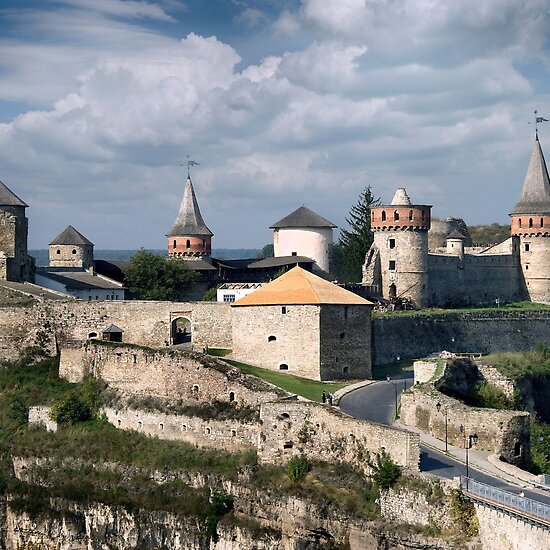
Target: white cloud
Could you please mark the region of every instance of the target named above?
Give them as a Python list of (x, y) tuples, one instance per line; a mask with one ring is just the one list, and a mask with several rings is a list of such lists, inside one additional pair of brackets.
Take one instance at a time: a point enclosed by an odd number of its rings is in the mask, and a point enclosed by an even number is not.
[(254, 8), (246, 7), (235, 19), (235, 23), (241, 24), (252, 27), (256, 25), (267, 18), (265, 14), (261, 10)]
[(53, 2), (82, 9), (94, 11), (109, 15), (130, 18), (149, 18), (164, 21), (174, 21), (173, 17), (166, 13), (162, 7), (156, 4), (150, 2), (130, 0), (53, 0)]

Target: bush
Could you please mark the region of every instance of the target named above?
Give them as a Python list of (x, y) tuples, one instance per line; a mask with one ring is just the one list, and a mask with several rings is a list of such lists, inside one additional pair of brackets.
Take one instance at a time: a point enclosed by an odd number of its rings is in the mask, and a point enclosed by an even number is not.
[(205, 524), (205, 531), (208, 537), (215, 543), (218, 541), (217, 525), (221, 518), (228, 513), (233, 510), (234, 502), (233, 498), (231, 495), (223, 493), (215, 493), (212, 498), (206, 513)]
[(308, 459), (305, 456), (302, 455), (291, 458), (286, 467), (286, 472), (289, 478), (294, 484), (300, 481), (304, 476), (312, 470), (312, 466)]
[(394, 462), (389, 454), (385, 450), (381, 450), (381, 452), (376, 454), (376, 458), (373, 462), (370, 458), (366, 461), (372, 470), (371, 477), (381, 490), (386, 490), (393, 486), (400, 477), (401, 475), (401, 471), (398, 465)]
[(101, 405), (101, 401), (100, 397), (103, 386), (103, 382), (90, 378), (53, 403), (50, 414), (51, 419), (62, 424), (73, 424), (90, 420), (96, 418)]
[(476, 406), (487, 408), (513, 410), (515, 405), (514, 399), (508, 398), (502, 389), (492, 384), (486, 382), (482, 382), (474, 387), (472, 394), (472, 398)]

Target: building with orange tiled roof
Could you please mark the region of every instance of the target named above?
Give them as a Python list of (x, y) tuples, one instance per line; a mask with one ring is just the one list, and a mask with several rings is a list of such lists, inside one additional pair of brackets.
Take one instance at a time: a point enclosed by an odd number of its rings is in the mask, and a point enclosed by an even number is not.
[(295, 267), (275, 280), (232, 304), (232, 324), (233, 354), (237, 359), (269, 369), (289, 372), (298, 376), (319, 380), (371, 378), (371, 331), (370, 320), (371, 302), (299, 267)]

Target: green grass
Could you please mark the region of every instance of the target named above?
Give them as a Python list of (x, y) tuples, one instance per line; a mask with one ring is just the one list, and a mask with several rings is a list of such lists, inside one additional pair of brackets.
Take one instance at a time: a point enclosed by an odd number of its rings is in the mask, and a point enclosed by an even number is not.
[(549, 305), (530, 302), (512, 302), (503, 304), (498, 307), (493, 303), (484, 305), (467, 306), (454, 308), (427, 308), (418, 310), (394, 311), (381, 312), (373, 311), (372, 318), (379, 318), (395, 316), (396, 317), (413, 317), (427, 315), (443, 315), (451, 313), (467, 313), (501, 311), (537, 311), (550, 309)]
[(350, 382), (344, 382), (340, 383), (334, 382), (324, 382), (312, 380), (296, 376), (249, 365), (231, 360), (225, 360), (230, 364), (240, 369), (243, 373), (253, 375), (270, 383), (290, 393), (302, 396), (314, 401), (320, 402), (323, 390), (327, 393), (332, 393), (350, 384)]
[(392, 378), (397, 377), (401, 377), (407, 373), (413, 372), (413, 360), (404, 360), (397, 362), (381, 365), (377, 365), (373, 366), (372, 371), (373, 379), (378, 380), (384, 380), (389, 376)]
[(231, 349), (217, 348), (208, 348), (207, 353), (212, 356), (223, 357), (231, 353)]

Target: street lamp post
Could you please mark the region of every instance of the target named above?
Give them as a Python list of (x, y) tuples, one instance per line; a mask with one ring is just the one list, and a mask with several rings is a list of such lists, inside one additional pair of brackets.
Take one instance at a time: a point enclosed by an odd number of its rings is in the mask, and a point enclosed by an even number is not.
[[(445, 452), (448, 452), (448, 407), (444, 405), (443, 410), (444, 408), (445, 426)], [(438, 412), (439, 413), (442, 407), (441, 403), (437, 401), (436, 408)]]
[[(461, 433), (463, 433), (466, 459), (466, 491), (468, 491), (469, 477), (469, 450), (472, 446), (477, 444), (479, 438), (476, 433), (466, 436), (466, 431), (464, 425), (461, 425), (460, 428)], [(466, 438), (468, 440), (466, 443)]]

